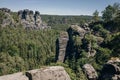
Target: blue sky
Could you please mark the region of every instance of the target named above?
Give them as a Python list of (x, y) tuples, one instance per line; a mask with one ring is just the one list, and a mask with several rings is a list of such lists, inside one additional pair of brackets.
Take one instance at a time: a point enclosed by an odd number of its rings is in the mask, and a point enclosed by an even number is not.
[(100, 12), (104, 10), (107, 5), (111, 4), (111, 5), (116, 2), (119, 2), (120, 4), (120, 0), (0, 0), (0, 7), (5, 7), (9, 8), (14, 11), (16, 11), (24, 9), (36, 10), (40, 11), (41, 14), (61, 15), (92, 15), (95, 10), (98, 10)]

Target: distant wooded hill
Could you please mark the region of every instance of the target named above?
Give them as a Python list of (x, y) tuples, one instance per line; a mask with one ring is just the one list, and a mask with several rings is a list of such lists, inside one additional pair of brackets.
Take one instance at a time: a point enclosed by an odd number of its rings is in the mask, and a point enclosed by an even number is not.
[(66, 30), (71, 24), (84, 25), (86, 23), (88, 23), (92, 21), (92, 16), (85, 15), (75, 16), (70, 15), (72, 16), (69, 16), (65, 15), (67, 16), (63, 15), (41, 15), (41, 17), (44, 23), (45, 22), (46, 23), (50, 26), (52, 27), (50, 28), (62, 30)]

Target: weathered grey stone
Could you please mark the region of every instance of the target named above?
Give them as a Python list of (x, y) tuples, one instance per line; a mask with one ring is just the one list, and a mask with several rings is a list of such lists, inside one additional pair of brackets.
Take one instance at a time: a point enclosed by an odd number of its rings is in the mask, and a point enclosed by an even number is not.
[(51, 27), (46, 25), (48, 24), (43, 23), (41, 19), (39, 11), (35, 11), (35, 15), (34, 12), (31, 10), (27, 9), (18, 11), (18, 15), (19, 19), (16, 20), (18, 21), (14, 21), (14, 20), (10, 13), (11, 12), (10, 9), (4, 8), (0, 8), (0, 12), (1, 11), (5, 13), (4, 17), (5, 15), (5, 19), (2, 20), (0, 25), (3, 27), (10, 25), (8, 26), (14, 26), (15, 27), (20, 24), (22, 24), (25, 29), (30, 29), (28, 28), (33, 29), (44, 29), (49, 28)]
[(16, 73), (8, 75), (0, 76), (0, 80), (29, 80), (27, 76), (26, 76), (21, 72), (17, 73)]
[(30, 21), (29, 19), (30, 23), (30, 24), (34, 24), (34, 12), (30, 10), (29, 13), (29, 15), (30, 19), (29, 17)]
[(77, 25), (71, 25), (70, 29), (72, 29), (72, 32), (77, 34), (82, 38), (83, 38), (86, 32), (84, 29)]
[(26, 72), (26, 74), (29, 78), (29, 80), (71, 80), (69, 76), (66, 72), (63, 67), (59, 66), (53, 66), (49, 67), (45, 67), (40, 69), (34, 70), (33, 70)]
[(11, 12), (11, 10), (7, 8), (0, 8), (0, 12), (1, 11), (9, 13)]
[(95, 70), (92, 65), (88, 64), (85, 64), (83, 67), (83, 69), (89, 80), (97, 80), (98, 76), (96, 71)]
[(38, 29), (42, 29), (49, 28), (46, 24), (42, 23), (41, 16), (40, 18), (40, 13), (37, 11), (35, 11), (35, 15), (33, 11), (26, 9), (25, 10), (21, 11), (23, 10), (19, 11), (18, 10), (18, 14), (22, 25), (26, 28)]
[(58, 53), (59, 51), (58, 56), (58, 60), (56, 61), (60, 62), (64, 62), (65, 57), (66, 53), (66, 49), (69, 38), (68, 33), (66, 32), (62, 32), (61, 31), (60, 36), (58, 40), (58, 45), (59, 49)]
[(39, 69), (32, 70), (28, 71), (25, 73), (23, 73), (21, 72), (8, 75), (0, 76), (0, 80), (71, 80), (69, 76), (65, 70), (62, 66), (52, 66), (50, 67), (46, 67)]
[(34, 14), (35, 19), (35, 23), (37, 27), (41, 26), (42, 21), (40, 15), (41, 14), (37, 11), (35, 11), (35, 16)]

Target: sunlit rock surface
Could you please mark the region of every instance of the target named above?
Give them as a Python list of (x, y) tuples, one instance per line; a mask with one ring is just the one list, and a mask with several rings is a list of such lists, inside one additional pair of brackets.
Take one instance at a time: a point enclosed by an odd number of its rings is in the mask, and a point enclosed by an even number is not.
[(31, 70), (24, 73), (22, 72), (12, 74), (8, 75), (0, 76), (0, 80), (71, 80), (69, 76), (63, 67), (59, 66), (53, 66), (49, 67), (44, 67), (40, 69)]

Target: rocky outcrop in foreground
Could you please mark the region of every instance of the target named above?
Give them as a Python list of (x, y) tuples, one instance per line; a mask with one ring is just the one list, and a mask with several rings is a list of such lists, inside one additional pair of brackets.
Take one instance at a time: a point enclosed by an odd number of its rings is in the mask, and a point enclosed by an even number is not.
[(25, 74), (21, 72), (17, 72), (19, 73), (16, 73), (8, 75), (0, 76), (0, 80), (29, 80), (27, 76), (25, 76)]
[(39, 69), (28, 71), (24, 73), (21, 72), (13, 74), (2, 76), (0, 76), (0, 80), (71, 80), (69, 76), (66, 71), (65, 71), (63, 67), (59, 66), (53, 66), (49, 67), (46, 67)]

